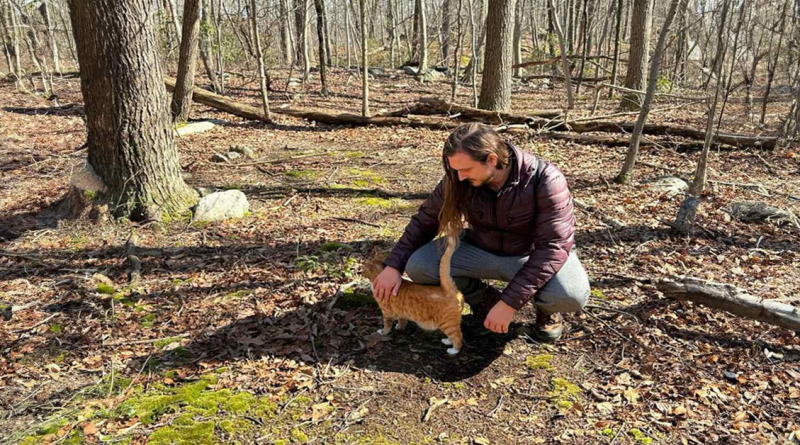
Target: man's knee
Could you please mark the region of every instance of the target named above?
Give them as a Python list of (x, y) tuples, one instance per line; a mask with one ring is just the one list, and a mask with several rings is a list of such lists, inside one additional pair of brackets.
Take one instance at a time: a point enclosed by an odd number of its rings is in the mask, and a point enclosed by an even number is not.
[(422, 248), (412, 254), (406, 266), (405, 272), (413, 282), (421, 284), (437, 284), (439, 280), (438, 261), (434, 261), (426, 255)]
[(584, 285), (574, 286), (568, 289), (561, 289), (563, 292), (556, 293), (548, 292), (543, 289), (536, 299), (536, 304), (541, 307), (544, 311), (550, 313), (577, 312), (581, 312), (586, 305), (590, 295), (590, 289), (588, 281)]

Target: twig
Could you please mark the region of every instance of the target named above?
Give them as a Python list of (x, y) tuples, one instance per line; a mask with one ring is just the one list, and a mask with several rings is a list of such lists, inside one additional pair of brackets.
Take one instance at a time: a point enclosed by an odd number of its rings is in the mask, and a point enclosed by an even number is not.
[(304, 393), (308, 390), (305, 388), (289, 400), (282, 406), (278, 412), (278, 414), (281, 414), (292, 402), (298, 398)]
[(188, 332), (178, 335), (172, 336), (153, 339), (142, 340), (138, 340), (134, 341), (126, 340), (110, 343), (101, 344), (103, 347), (112, 346), (116, 346), (134, 344), (141, 344), (154, 343), (163, 340), (177, 338), (185, 338), (189, 336)]
[(499, 410), (502, 406), (504, 400), (504, 396), (502, 393), (496, 405), (490, 412), (486, 414), (488, 418), (489, 417), (494, 417)]
[(33, 330), (42, 325), (46, 323), (52, 319), (61, 315), (61, 313), (56, 313), (45, 319), (37, 323), (32, 326), (18, 330), (12, 331), (14, 333), (19, 334), (27, 332)]
[(440, 406), (448, 402), (450, 398), (446, 397), (444, 399), (438, 400), (430, 405), (427, 409), (422, 419), (422, 422), (427, 422), (430, 418), (434, 410)]
[(631, 317), (635, 320), (641, 325), (641, 320), (636, 315), (620, 310), (606, 307), (598, 305), (586, 305), (585, 308), (594, 309), (598, 309), (612, 312)]
[(650, 348), (633, 339), (629, 337), (624, 335), (601, 319), (590, 312), (586, 311), (582, 311), (591, 317), (598, 321), (621, 338), (627, 341), (632, 343), (643, 347), (648, 349)]
[(375, 224), (371, 223), (357, 219), (352, 218), (340, 217), (335, 217), (332, 219), (334, 219), (347, 222), (352, 222), (361, 224), (373, 227), (379, 228), (382, 226)]
[(136, 243), (137, 238), (136, 233), (133, 229), (125, 245), (125, 254), (130, 265), (128, 269), (128, 280), (130, 285), (136, 284), (141, 277), (141, 261), (135, 253), (137, 248)]
[(358, 284), (359, 280), (355, 280), (343, 285), (339, 288), (334, 296), (328, 304), (326, 308), (326, 312), (330, 312), (337, 302), (340, 297), (350, 288)]

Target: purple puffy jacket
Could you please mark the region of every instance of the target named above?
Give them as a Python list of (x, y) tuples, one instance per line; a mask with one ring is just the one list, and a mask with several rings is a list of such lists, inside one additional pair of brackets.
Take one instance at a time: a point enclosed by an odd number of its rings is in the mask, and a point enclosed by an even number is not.
[[(493, 254), (504, 256), (529, 256), (528, 260), (515, 276), (502, 293), (502, 300), (515, 309), (519, 309), (563, 267), (574, 244), (575, 220), (571, 195), (564, 174), (551, 163), (519, 150), (511, 144), (507, 144), (512, 153), (510, 163), (513, 169), (501, 191), (495, 192), (486, 187), (478, 188), (466, 214), (468, 225), (464, 240)], [(443, 183), (440, 182), (407, 226), (403, 234), (384, 264), (403, 272), (410, 256), (419, 248), (434, 239), (438, 232), (438, 215), (443, 203)]]

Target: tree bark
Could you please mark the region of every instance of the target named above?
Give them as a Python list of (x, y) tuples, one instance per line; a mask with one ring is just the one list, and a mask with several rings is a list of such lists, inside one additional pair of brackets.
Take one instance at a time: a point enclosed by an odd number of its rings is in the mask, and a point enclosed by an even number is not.
[(514, 23), (514, 15), (516, 0), (497, 0), (488, 13), (486, 26), (487, 30), (486, 58), (478, 108), (499, 111), (505, 111), (511, 107), (511, 67), (513, 63), (512, 42)]
[(369, 88), (368, 57), (368, 43), (366, 29), (366, 0), (359, 0), (360, 4), (362, 48), (362, 56), (361, 60), (362, 64), (362, 117), (370, 117), (369, 100)]
[(558, 40), (561, 54), (562, 67), (565, 80), (565, 85), (568, 101), (567, 109), (570, 110), (574, 108), (574, 100), (572, 92), (571, 72), (569, 64), (567, 59), (567, 55), (565, 47), (564, 38), (555, 10), (555, 6), (553, 0), (548, 0), (552, 23)]
[(287, 0), (279, 0), (280, 16), (281, 49), (284, 64), (287, 66), (291, 65), (293, 61), (293, 55), (290, 35), (291, 35), (289, 12), (287, 4)]
[(200, 0), (200, 23), (199, 46), (200, 55), (208, 78), (211, 83), (212, 87), (215, 92), (220, 92), (221, 89), (215, 71), (211, 56), (211, 52), (208, 41), (210, 37), (210, 30), (214, 28), (212, 22), (208, 17), (208, 11), (207, 0)]
[[(630, 89), (641, 90), (646, 89), (644, 84), (648, 59), (649, 38), (652, 24), (651, 4), (652, 0), (633, 0), (633, 5), (631, 21), (630, 49), (626, 76), (624, 86)], [(634, 110), (639, 109), (641, 102), (641, 97), (636, 94), (627, 93), (622, 95), (619, 107), (625, 110)]]
[(417, 33), (418, 33), (419, 51), (420, 56), (419, 63), (419, 74), (420, 76), (426, 73), (428, 69), (428, 50), (427, 27), (427, 19), (424, 4), (424, 0), (415, 0), (419, 9), (419, 17)]
[[(477, 81), (477, 72), (480, 71), (481, 60), (483, 56), (486, 39), (486, 33), (487, 29), (484, 17), (488, 16), (487, 12), (488, 0), (482, 0), (482, 12), (480, 20), (482, 24), (479, 37), (473, 44), (473, 56), (465, 69), (465, 76), (462, 82), (475, 84)], [(475, 18), (472, 14), (470, 19), (474, 22)], [(471, 15), (474, 8), (471, 7)], [(473, 35), (473, 40), (475, 40)]]
[[(440, 36), (443, 66), (449, 66), (448, 59), (450, 56), (451, 36), (451, 32), (452, 0), (443, 0), (442, 7), (442, 22), (440, 30)], [(460, 11), (458, 13), (460, 16)]]
[(188, 121), (191, 107), (196, 65), (199, 47), (200, 19), (200, 9), (199, 0), (184, 0), (184, 7), (183, 26), (177, 76), (177, 85), (173, 93), (171, 105), (172, 116), (175, 123), (183, 123)]
[(48, 39), (51, 49), (55, 72), (60, 73), (62, 72), (61, 68), (58, 45), (56, 39), (54, 38), (53, 27), (50, 14), (50, 4), (45, 0), (43, 1), (39, 9), (44, 20), (46, 26)]
[(315, 7), (317, 14), (318, 53), (321, 87), (321, 93), (324, 97), (328, 95), (327, 78), (326, 67), (328, 59), (327, 54), (327, 49), (325, 43), (325, 17), (324, 0), (314, 0)]
[(522, 33), (524, 21), (524, 14), (525, 0), (517, 0), (513, 38), (513, 77), (519, 77), (521, 70), (518, 65), (522, 62)]
[(686, 301), (690, 301), (713, 308), (722, 310), (738, 316), (763, 322), (795, 331), (800, 333), (800, 309), (793, 306), (746, 294), (744, 291), (733, 286), (710, 282), (688, 277), (681, 279), (667, 279), (659, 282), (656, 287), (668, 297)]
[(104, 183), (112, 214), (137, 220), (170, 218), (185, 213), (197, 200), (197, 194), (182, 180), (162, 75), (161, 66), (158, 62), (157, 45), (152, 6), (148, 0), (69, 0), (72, 22), (81, 70), (81, 89), (85, 105), (87, 130), (88, 162)]
[[(258, 17), (257, 11), (256, 0), (250, 0), (250, 9), (249, 13), (251, 21), (252, 30), (259, 75), (260, 85), (260, 90), (264, 114), (267, 120), (271, 122), (271, 117), (268, 97), (267, 78), (261, 41), (257, 17)], [(324, 62), (322, 65), (324, 71)]]

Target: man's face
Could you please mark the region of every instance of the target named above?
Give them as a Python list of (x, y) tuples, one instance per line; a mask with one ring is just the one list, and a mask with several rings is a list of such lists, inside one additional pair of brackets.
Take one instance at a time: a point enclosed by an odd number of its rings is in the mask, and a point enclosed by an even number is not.
[(451, 169), (457, 171), (459, 180), (462, 181), (469, 181), (470, 185), (477, 187), (489, 184), (496, 174), (497, 157), (494, 153), (489, 155), (485, 163), (476, 161), (466, 154), (460, 152), (448, 157), (448, 162)]

